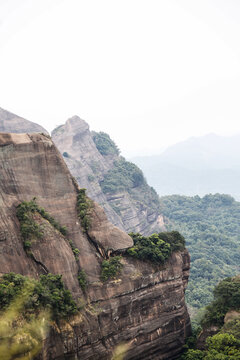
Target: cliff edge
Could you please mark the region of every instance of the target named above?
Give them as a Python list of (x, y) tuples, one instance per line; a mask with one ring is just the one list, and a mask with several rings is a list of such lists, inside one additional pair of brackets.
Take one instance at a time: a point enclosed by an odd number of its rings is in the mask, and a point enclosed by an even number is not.
[[(100, 278), (102, 261), (115, 252), (121, 251), (132, 246), (132, 239), (121, 230), (112, 225), (107, 219), (102, 209), (94, 201), (90, 201), (91, 211), (91, 224), (88, 229), (83, 226), (78, 209), (78, 198), (80, 190), (68, 169), (60, 154), (49, 137), (41, 134), (12, 134), (0, 133), (0, 275), (12, 271), (37, 278), (44, 273), (62, 274), (64, 283), (71, 292), (76, 300), (85, 304), (79, 314), (67, 322), (58, 324), (58, 329), (52, 330), (44, 345), (42, 359), (59, 359), (75, 357), (82, 359), (110, 359), (116, 346), (121, 343), (126, 343), (130, 346), (125, 359), (174, 359), (180, 352), (186, 336), (190, 333), (190, 322), (184, 298), (184, 291), (188, 280), (190, 260), (187, 250), (173, 253), (165, 265), (157, 266), (125, 256), (121, 257), (122, 270), (117, 279), (104, 282)], [(61, 233), (39, 214), (34, 215), (42, 230), (41, 238), (32, 240), (31, 256), (26, 252), (21, 235), (19, 221), (16, 215), (16, 207), (24, 201), (29, 201), (36, 197), (40, 205), (63, 226), (67, 227), (66, 235)], [(79, 285), (78, 276), (80, 270), (85, 270), (88, 286), (84, 291)], [(74, 255), (72, 246), (80, 250)]]

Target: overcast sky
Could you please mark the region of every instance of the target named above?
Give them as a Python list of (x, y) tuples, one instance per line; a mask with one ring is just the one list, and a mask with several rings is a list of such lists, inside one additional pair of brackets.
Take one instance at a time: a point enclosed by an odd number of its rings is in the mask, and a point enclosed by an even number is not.
[(115, 140), (125, 156), (141, 155), (159, 152), (159, 149), (191, 136), (198, 136), (211, 132), (228, 135), (240, 132), (240, 0), (234, 0), (0, 0), (0, 106), (32, 121), (38, 122), (50, 131), (73, 115), (77, 114), (88, 122), (92, 130), (105, 131)]

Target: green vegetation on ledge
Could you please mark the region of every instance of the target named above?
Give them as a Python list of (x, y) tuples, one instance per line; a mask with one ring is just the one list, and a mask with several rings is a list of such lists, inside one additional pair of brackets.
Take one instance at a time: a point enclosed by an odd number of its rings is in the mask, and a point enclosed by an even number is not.
[(125, 159), (121, 157), (120, 160), (116, 160), (114, 163), (114, 167), (105, 175), (104, 180), (99, 183), (104, 193), (111, 193), (113, 194), (117, 192), (126, 190), (127, 191), (132, 188), (134, 188), (143, 185), (144, 181), (145, 181), (143, 175), (142, 171), (134, 164), (125, 160)]
[[(37, 223), (34, 219), (34, 214), (38, 213), (45, 219), (57, 230), (64, 236), (66, 236), (67, 230), (65, 226), (61, 226), (54, 218), (36, 203), (36, 198), (34, 198), (29, 202), (25, 201), (18, 205), (16, 214), (20, 223), (20, 230), (23, 241), (24, 248), (28, 255), (32, 256), (31, 250), (32, 244), (32, 240), (37, 239), (41, 239), (43, 235), (43, 227)], [(71, 248), (76, 261), (78, 261), (78, 257), (80, 250), (74, 246), (73, 241), (67, 239)]]
[(90, 212), (91, 214), (92, 201), (87, 197), (85, 188), (81, 188), (83, 189), (79, 189), (77, 197), (77, 207), (78, 215), (81, 221), (81, 225), (84, 231), (86, 231), (90, 228), (91, 224), (91, 217)]
[(78, 260), (78, 257), (80, 253), (80, 250), (74, 246), (73, 242), (72, 240), (68, 240), (69, 243), (73, 253), (76, 261)]
[[(127, 161), (122, 157), (118, 157), (113, 163), (112, 168), (105, 174), (103, 179), (98, 182), (103, 192), (109, 196), (124, 192), (129, 195), (129, 203), (127, 206), (133, 206), (141, 217), (141, 227), (144, 228), (146, 233), (151, 233), (154, 231), (151, 227), (152, 223), (157, 220), (157, 217), (160, 212), (160, 203), (159, 198), (155, 190), (147, 184), (142, 172), (135, 164)], [(123, 200), (119, 199), (117, 195), (116, 198), (112, 197), (109, 203), (113, 209), (121, 218), (125, 218), (125, 213), (126, 207)]]
[(31, 279), (28, 278), (19, 274), (11, 273), (3, 275), (0, 279), (0, 308), (5, 309), (23, 290), (26, 282), (31, 282), (33, 289), (32, 294), (24, 306), (24, 310), (26, 313), (30, 313), (47, 309), (51, 312), (53, 319), (66, 318), (77, 313), (77, 306), (71, 295), (70, 291), (65, 289), (61, 275), (55, 275), (51, 274), (45, 275), (41, 275), (39, 280)]
[(114, 142), (110, 137), (109, 135), (103, 132), (92, 132), (93, 138), (93, 140), (99, 152), (103, 155), (119, 155), (120, 152), (118, 148)]
[(48, 213), (36, 203), (36, 198), (34, 198), (28, 202), (24, 201), (17, 206), (17, 210), (16, 214), (20, 223), (20, 228), (21, 234), (24, 240), (24, 245), (27, 249), (31, 247), (31, 238), (41, 238), (43, 234), (40, 225), (37, 224), (34, 219), (34, 213), (38, 213), (52, 225), (56, 229), (62, 233), (65, 236), (67, 232), (66, 227), (62, 226)]
[(37, 211), (38, 207), (35, 201), (35, 199), (34, 199), (29, 202), (23, 202), (17, 206), (17, 210), (16, 214), (18, 219), (20, 223), (20, 230), (23, 241), (24, 249), (29, 252), (31, 247), (31, 240), (34, 239), (38, 239), (42, 237), (43, 235), (40, 225), (35, 222), (34, 217), (33, 217), (35, 212)]
[(143, 236), (139, 233), (135, 234), (133, 233), (128, 234), (133, 238), (134, 246), (128, 249), (126, 253), (131, 256), (141, 260), (148, 260), (152, 262), (157, 264), (161, 264), (165, 262), (170, 256), (173, 251), (179, 251), (184, 249), (185, 245), (185, 239), (180, 233), (176, 231), (170, 232), (164, 232), (156, 234), (152, 234), (151, 236), (147, 237)]
[(78, 276), (78, 281), (80, 286), (83, 291), (85, 291), (88, 283), (87, 281), (87, 277), (85, 272), (86, 271), (83, 270), (79, 271)]
[(240, 255), (240, 202), (235, 201), (231, 196), (218, 194), (213, 195), (209, 194), (201, 198), (198, 196), (191, 197), (176, 195), (160, 197), (162, 213), (171, 220), (168, 226), (168, 230), (176, 229), (179, 230), (186, 240), (186, 244), (191, 256), (191, 269), (189, 283), (186, 292), (186, 296), (188, 304), (196, 308), (200, 308), (207, 305), (212, 301), (213, 297), (212, 293), (215, 285), (223, 278), (236, 275), (239, 271)]
[(112, 279), (116, 278), (117, 275), (119, 275), (123, 266), (121, 263), (121, 256), (116, 256), (112, 257), (108, 260), (103, 260), (102, 264), (101, 265), (102, 268), (101, 273), (101, 280), (105, 282), (111, 278)]

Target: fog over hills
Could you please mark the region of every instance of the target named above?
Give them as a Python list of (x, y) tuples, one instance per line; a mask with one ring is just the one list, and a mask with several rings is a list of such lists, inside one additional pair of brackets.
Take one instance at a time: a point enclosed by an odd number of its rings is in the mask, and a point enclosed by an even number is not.
[(179, 194), (192, 196), (197, 194), (201, 196), (210, 193), (225, 193), (230, 194), (240, 200), (240, 191), (239, 187), (240, 177), (240, 135), (236, 135), (228, 137), (220, 136), (213, 134), (209, 134), (201, 137), (192, 137), (182, 142), (180, 142), (168, 148), (160, 155), (137, 157), (130, 159), (142, 169), (150, 185), (154, 187), (160, 195)]

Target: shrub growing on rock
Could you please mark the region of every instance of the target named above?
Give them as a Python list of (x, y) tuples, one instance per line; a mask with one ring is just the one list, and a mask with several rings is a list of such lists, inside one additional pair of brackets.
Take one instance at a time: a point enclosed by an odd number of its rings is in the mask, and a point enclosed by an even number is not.
[(81, 225), (84, 231), (87, 231), (91, 225), (91, 219), (90, 215), (92, 204), (91, 200), (87, 197), (85, 188), (83, 188), (78, 191), (77, 200), (77, 205), (78, 215), (81, 221)]
[(33, 288), (31, 297), (28, 300), (24, 305), (24, 312), (29, 313), (42, 310), (43, 309), (49, 309), (54, 319), (65, 318), (69, 317), (77, 312), (77, 306), (69, 290), (65, 289), (62, 279), (62, 275), (52, 275), (54, 274), (41, 275), (39, 280), (31, 279), (28, 278), (19, 274), (11, 273), (3, 275), (0, 279), (0, 308), (3, 309), (7, 307), (22, 291), (27, 281), (30, 282)]
[(138, 259), (143, 260), (148, 260), (154, 263), (164, 263), (164, 261), (168, 259), (172, 252), (175, 251), (183, 250), (185, 246), (185, 240), (181, 234), (176, 231), (170, 232), (164, 232), (156, 234), (152, 234), (151, 236), (147, 237), (143, 236), (138, 233), (132, 233), (128, 234), (132, 237), (134, 244), (135, 245), (127, 250), (127, 254)]
[(108, 260), (103, 260), (102, 264), (101, 265), (102, 268), (101, 273), (101, 280), (103, 281), (107, 281), (107, 280), (116, 278), (117, 275), (119, 275), (123, 266), (121, 263), (121, 256), (117, 256), (113, 257)]

